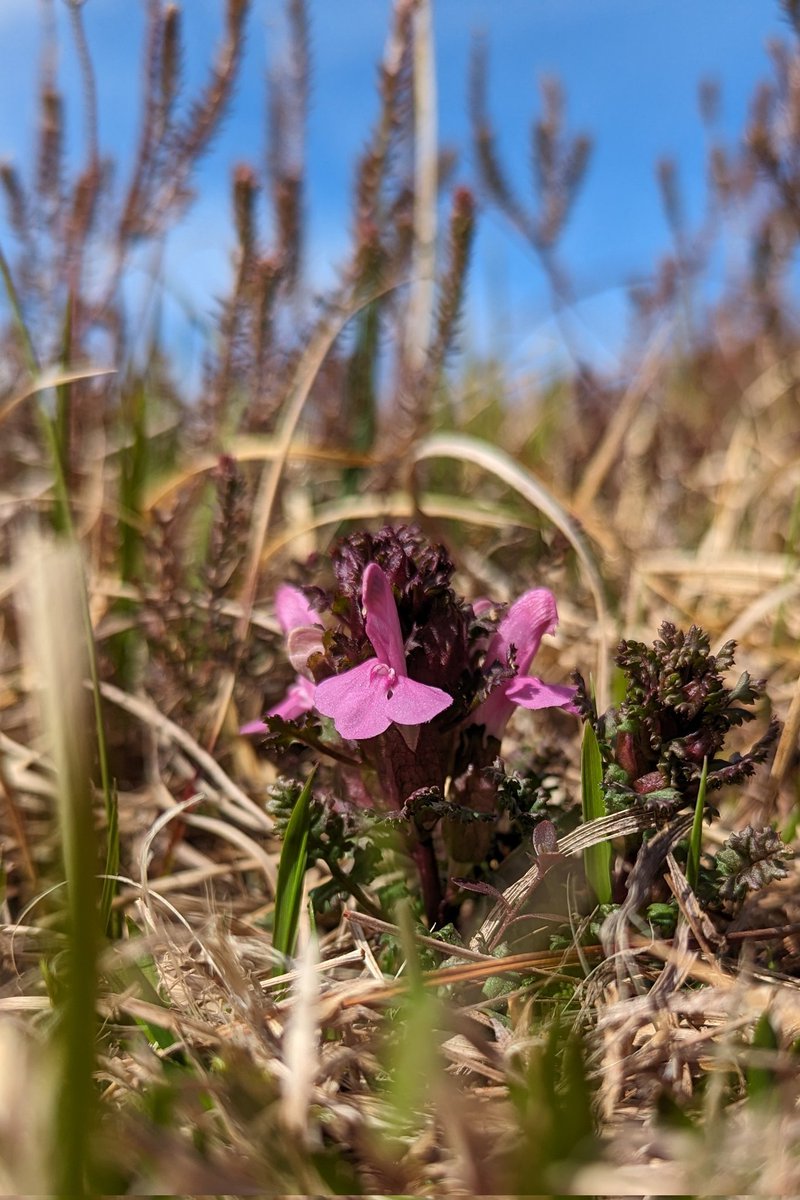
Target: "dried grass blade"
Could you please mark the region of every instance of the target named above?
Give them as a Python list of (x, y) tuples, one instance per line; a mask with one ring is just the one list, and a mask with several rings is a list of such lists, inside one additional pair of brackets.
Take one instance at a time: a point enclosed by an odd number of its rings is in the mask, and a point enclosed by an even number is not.
[[(262, 554), (270, 526), (280, 483), (297, 427), (314, 382), (330, 350), (353, 316), (376, 298), (374, 294), (357, 304), (348, 293), (343, 302), (334, 307), (316, 331), (300, 360), (288, 393), (276, 439), (276, 454), (269, 466), (264, 469), (253, 507), (253, 515), (243, 571), (243, 583), (240, 596), (242, 616), (236, 627), (235, 640), (240, 647), (247, 639), (256, 594)], [(220, 681), (215, 713), (210, 723), (210, 732), (207, 743), (211, 749), (215, 745), (233, 694), (235, 672), (234, 668), (224, 673)]]
[[(292, 441), (288, 448), (284, 448), (276, 439), (268, 436), (240, 435), (225, 441), (224, 448), (238, 463), (249, 462), (272, 462), (284, 454), (286, 461), (299, 462), (326, 463), (345, 467), (362, 466), (367, 467), (375, 464), (375, 456), (368, 454), (360, 454), (350, 450), (330, 449), (299, 441)], [(170, 499), (185, 486), (194, 482), (199, 476), (213, 471), (219, 465), (219, 453), (204, 453), (184, 463), (180, 470), (162, 477), (150, 484), (144, 496), (142, 506), (143, 512), (149, 512)]]
[(53, 1134), (55, 1183), (58, 1195), (85, 1195), (89, 1143), (95, 1106), (93, 1075), (95, 1051), (98, 933), (97, 844), (95, 835), (87, 717), (83, 681), (87, 668), (87, 648), (84, 637), (84, 590), (82, 564), (77, 548), (58, 544), (30, 535), (21, 549), (25, 583), (18, 600), (27, 656), (39, 689), (42, 724), (50, 740), (57, 781), (58, 814), (66, 888), (68, 941), (62, 986), (57, 990), (56, 1003), (62, 1012), (55, 1036), (61, 1075)]
[(667, 857), (668, 872), (665, 877), (666, 881), (676, 900), (687, 925), (691, 930), (700, 948), (708, 957), (712, 957), (712, 947), (718, 948), (722, 939), (708, 916), (701, 907), (699, 902), (685, 875), (671, 852)]
[(582, 515), (591, 506), (610, 470), (620, 458), (623, 444), (638, 411), (664, 365), (664, 354), (672, 331), (671, 324), (665, 323), (660, 329), (646, 353), (642, 367), (620, 400), (604, 435), (584, 473), (574, 498), (574, 509)]
[[(292, 988), (293, 1004), (283, 1038), (283, 1055), (286, 1072), (283, 1082), (283, 1114), (287, 1127), (303, 1140), (307, 1139), (309, 1128), (308, 1113), (318, 1061), (319, 1023), (319, 982), (317, 942), (312, 934), (307, 939), (299, 960), (299, 965)], [(300, 892), (302, 898), (302, 880)]]
[(792, 762), (800, 729), (800, 676), (798, 676), (787, 716), (775, 754), (770, 773), (770, 779), (776, 788), (782, 783)]
[(381, 495), (349, 496), (345, 499), (319, 506), (310, 521), (280, 531), (265, 547), (261, 562), (261, 567), (289, 544), (324, 526), (348, 521), (397, 518), (412, 519), (420, 513), (426, 516), (442, 518), (489, 528), (535, 528), (534, 523), (525, 521), (518, 513), (485, 503), (476, 504), (464, 497), (451, 496), (445, 493), (424, 493), (414, 496), (406, 492), (399, 491)]
[(706, 795), (708, 767), (708, 758), (704, 757), (691, 831), (687, 861), (686, 877), (692, 892), (696, 892), (699, 874), (699, 868), (702, 845), (702, 826)]
[(34, 374), (33, 378), (10, 397), (0, 409), (0, 423), (6, 419), (21, 403), (38, 393), (67, 385), (71, 383), (116, 373), (116, 368), (82, 367), (66, 370), (58, 365)]
[(425, 365), (432, 337), (434, 307), (438, 181), (437, 107), (431, 0), (419, 0), (414, 9), (412, 19), (414, 122), (415, 145), (412, 271), (406, 329), (406, 351), (409, 365), (414, 373), (421, 371)]
[(606, 606), (603, 582), (592, 552), (582, 531), (573, 518), (543, 484), (500, 449), (473, 437), (456, 434), (435, 434), (420, 441), (412, 452), (413, 462), (418, 463), (430, 458), (451, 458), (461, 462), (470, 462), (491, 473), (511, 487), (548, 518), (564, 535), (571, 544), (584, 571), (594, 602), (598, 625), (597, 692), (598, 707), (603, 710), (609, 706), (608, 675), (610, 615)]
[(272, 832), (273, 821), (227, 774), (207, 751), (201, 748), (192, 736), (161, 713), (148, 701), (139, 697), (133, 697), (111, 684), (104, 683), (99, 686), (101, 695), (148, 725), (178, 745), (196, 765), (233, 802), (243, 815), (247, 814), (249, 826)]

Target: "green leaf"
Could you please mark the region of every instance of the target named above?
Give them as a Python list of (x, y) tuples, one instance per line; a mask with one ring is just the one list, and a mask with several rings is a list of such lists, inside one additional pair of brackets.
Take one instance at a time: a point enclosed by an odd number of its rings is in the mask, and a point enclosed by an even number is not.
[[(751, 1066), (747, 1072), (747, 1088), (748, 1098), (752, 1101), (764, 1101), (772, 1095), (776, 1080), (775, 1072), (768, 1067), (760, 1066)], [(752, 1046), (755, 1051), (777, 1051), (779, 1047), (775, 1031), (766, 1011), (760, 1018), (755, 1027)]]
[(515, 1070), (509, 1077), (509, 1098), (516, 1118), (510, 1178), (512, 1194), (550, 1194), (549, 1181), (552, 1176), (566, 1181), (579, 1163), (589, 1161), (596, 1152), (592, 1111), (593, 1088), (586, 1065), (586, 1056), (581, 1037), (556, 1016), (540, 1043), (532, 1048), (526, 1066)]
[(282, 955), (288, 957), (292, 955), (295, 945), (307, 863), (307, 851), (311, 821), (311, 790), (316, 768), (314, 766), (295, 805), (287, 826), (278, 871), (273, 932), (273, 947)]
[[(592, 725), (588, 721), (584, 727), (581, 755), (581, 776), (583, 821), (587, 822), (603, 817), (607, 812), (603, 787), (603, 763), (598, 741)], [(611, 876), (611, 846), (605, 841), (587, 848), (584, 852), (584, 861), (587, 878), (600, 904), (609, 904), (612, 899)]]
[(673, 900), (669, 902), (654, 902), (647, 907), (646, 914), (647, 921), (656, 926), (661, 936), (668, 937), (673, 935), (676, 926), (678, 913), (677, 903)]
[(706, 755), (703, 763), (689, 845), (687, 861), (687, 880), (692, 890), (696, 891), (699, 874), (700, 859), (702, 844), (702, 826), (705, 803), (708, 768), (708, 759)]

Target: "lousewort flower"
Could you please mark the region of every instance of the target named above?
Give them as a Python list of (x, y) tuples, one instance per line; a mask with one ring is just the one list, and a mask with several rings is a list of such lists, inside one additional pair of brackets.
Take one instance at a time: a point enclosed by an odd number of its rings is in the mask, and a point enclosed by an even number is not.
[[(558, 620), (555, 598), (548, 589), (540, 588), (525, 592), (511, 607), (489, 639), (482, 658), (483, 699), (470, 713), (464, 727), (452, 779), (450, 794), (464, 810), (489, 814), (497, 811), (497, 789), (489, 770), (500, 751), (500, 744), (506, 725), (516, 706), (534, 709), (559, 707), (571, 712), (577, 711), (574, 705), (575, 688), (550, 684), (526, 673), (538, 649), (544, 633), (555, 631)], [(443, 826), (444, 837), (453, 862), (464, 864), (480, 862), (487, 854), (492, 838), (490, 823), (465, 823), (457, 819), (446, 819)]]
[[(360, 530), (347, 535), (331, 550), (329, 575), (320, 559), (313, 563), (320, 584), (299, 589), (281, 588), (276, 598), (276, 612), (287, 637), (287, 650), (298, 676), (285, 698), (264, 717), (309, 715), (296, 739), (339, 760), (335, 784), (337, 801), (352, 812), (374, 810), (399, 823), (408, 853), (416, 864), (425, 911), (431, 923), (443, 918), (452, 889), (442, 890), (447, 870), (457, 875), (486, 858), (502, 815), (508, 818), (503, 836), (513, 838), (525, 831), (498, 799), (497, 771), (492, 771), (505, 725), (515, 706), (572, 708), (573, 688), (553, 686), (527, 673), (544, 633), (557, 625), (556, 601), (546, 588), (525, 593), (498, 624), (495, 603), (483, 597), (472, 604), (451, 587), (456, 567), (443, 546), (430, 543), (418, 527), (386, 527), (374, 532)], [(317, 717), (330, 717), (339, 736), (352, 744), (343, 751), (331, 744)], [(276, 753), (293, 745), (292, 730), (279, 729), (271, 742)], [(262, 733), (268, 726), (256, 722), (245, 729)]]
[(405, 648), (396, 604), (389, 581), (380, 566), (373, 562), (368, 564), (363, 574), (361, 596), (366, 633), (376, 654), (352, 669), (324, 680), (317, 686), (313, 703), (319, 712), (333, 719), (337, 732), (346, 740), (362, 740), (378, 736), (393, 724), (413, 728), (429, 721), (453, 703), (452, 697), (440, 688), (413, 680), (408, 676)]
[[(276, 617), (286, 637), (289, 657), (298, 674), (283, 699), (266, 713), (267, 717), (276, 716), (288, 721), (295, 720), (314, 707), (315, 685), (311, 678), (302, 673), (309, 655), (314, 650), (321, 647), (322, 630), (318, 615), (311, 607), (302, 591), (288, 584), (283, 584), (276, 590), (275, 601)], [(267, 725), (261, 719), (247, 723), (238, 731), (244, 735), (270, 732)]]
[(543, 634), (555, 632), (558, 622), (555, 597), (547, 588), (539, 588), (524, 593), (513, 605), (500, 623), (487, 648), (484, 665), (487, 670), (498, 664), (514, 663), (517, 673), (513, 677), (500, 680), (472, 714), (469, 723), (484, 726), (488, 735), (499, 740), (516, 705), (531, 709), (559, 707), (573, 713), (577, 712), (574, 702), (575, 687), (548, 684), (539, 678), (526, 673), (539, 648)]

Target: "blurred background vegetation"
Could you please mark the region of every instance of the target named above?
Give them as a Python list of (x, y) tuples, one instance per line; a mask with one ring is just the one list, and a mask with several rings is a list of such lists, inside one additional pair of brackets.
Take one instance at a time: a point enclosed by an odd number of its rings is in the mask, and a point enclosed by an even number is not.
[[(413, 519), (452, 549), (465, 593), (506, 599), (537, 583), (556, 590), (563, 623), (551, 667), (606, 676), (618, 636), (652, 638), (664, 616), (740, 642), (739, 661), (765, 680), (772, 710), (787, 723), (772, 770), (722, 811), (730, 829), (756, 818), (795, 836), (798, 815), (800, 443), (796, 257), (800, 230), (800, 3), (774, 9), (781, 27), (738, 133), (720, 132), (718, 88), (701, 82), (698, 112), (706, 147), (703, 203), (686, 204), (677, 161), (653, 163), (671, 246), (627, 287), (626, 323), (613, 319), (614, 366), (585, 347), (568, 233), (592, 164), (593, 140), (570, 120), (569, 94), (550, 76), (531, 100), (525, 150), (511, 145), (493, 114), (505, 87), (486, 41), (474, 41), (464, 85), (464, 146), (442, 145), (436, 115), (436, 16), (427, 0), (387, 2), (372, 125), (354, 162), (349, 210), (341, 215), (336, 269), (309, 263), (309, 110), (341, 101), (315, 90), (313, 4), (272, 5), (284, 38), (263, 99), (265, 152), (235, 165), (227, 181), (231, 267), (224, 288), (191, 296), (176, 324), (176, 293), (194, 288), (185, 264), (175, 285), (168, 248), (209, 180), (204, 165), (225, 124), (238, 121), (237, 86), (256, 15), (248, 0), (217, 0), (217, 42), (198, 46), (179, 4), (144, 0), (135, 140), (118, 152), (99, 100), (106, 63), (92, 48), (93, 3), (42, 3), (41, 36), (35, 136), (22, 159), (0, 163), (5, 214), (0, 245), (0, 737), (4, 908), (0, 1096), (0, 1158), (9, 1192), (486, 1192), (702, 1190), (711, 1170), (718, 1192), (798, 1183), (795, 1042), (800, 1032), (795, 991), (753, 977), (742, 1001), (735, 973), (671, 963), (664, 1021), (581, 957), (495, 1009), (462, 978), (425, 990), (412, 966), (420, 951), (407, 928), (320, 927), (324, 971), (302, 950), (299, 973), (275, 978), (270, 930), (280, 845), (264, 803), (276, 769), (237, 729), (276, 701), (290, 680), (271, 603), (276, 585), (354, 526)], [(471, 334), (493, 297), (471, 308), (473, 251), (483, 222), (502, 225), (547, 298), (558, 354), (513, 361)], [(545, 725), (562, 758), (562, 786), (577, 795), (580, 746)], [(638, 195), (623, 188), (602, 219), (621, 230), (637, 225)], [(405, 959), (411, 982), (405, 995), (361, 993)], [(790, 890), (759, 920), (782, 929), (800, 916)], [(790, 980), (798, 962), (796, 931), (775, 955)], [(60, 60), (79, 83), (62, 93)], [(126, 16), (113, 14), (116, 37), (128, 39)], [(387, 1042), (380, 1013), (395, 1012)]]

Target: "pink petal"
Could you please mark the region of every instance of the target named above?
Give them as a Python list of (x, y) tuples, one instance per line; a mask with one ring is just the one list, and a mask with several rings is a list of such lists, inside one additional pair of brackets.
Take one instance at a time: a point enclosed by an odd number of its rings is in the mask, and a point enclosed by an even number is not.
[(375, 736), (385, 731), (392, 722), (386, 710), (387, 675), (374, 673), (374, 668), (380, 665), (378, 659), (374, 658), (348, 671), (325, 680), (316, 687), (314, 703), (319, 712), (333, 719), (338, 733), (347, 740), (360, 740)]
[(558, 621), (556, 602), (553, 593), (544, 587), (526, 592), (516, 601), (500, 624), (488, 647), (486, 658), (487, 667), (495, 661), (505, 662), (512, 643), (516, 649), (517, 671), (522, 674), (527, 671), (539, 647), (543, 634), (555, 631)]
[(298, 676), (295, 681), (289, 688), (283, 700), (268, 711), (266, 716), (278, 716), (286, 720), (293, 720), (314, 707), (315, 686), (312, 681), (302, 676)]
[(386, 711), (394, 722), (407, 725), (421, 724), (431, 720), (437, 715), (452, 704), (452, 697), (441, 689), (415, 681), (407, 677), (398, 677), (386, 702)]
[[(267, 712), (266, 716), (278, 716), (288, 721), (293, 720), (313, 708), (315, 687), (313, 682), (299, 675), (294, 683), (290, 686), (284, 698)], [(257, 719), (240, 727), (239, 732), (242, 735), (268, 733), (270, 728), (262, 721)]]
[(507, 698), (517, 704), (532, 710), (554, 707), (560, 707), (575, 713), (579, 712), (573, 703), (576, 692), (575, 687), (547, 684), (537, 677), (523, 676), (514, 678), (507, 686), (506, 693)]
[(493, 688), (489, 695), (475, 710), (469, 719), (468, 724), (473, 725), (483, 725), (490, 736), (501, 739), (507, 723), (513, 712), (514, 705), (507, 697), (508, 681), (502, 681)]
[(366, 620), (366, 631), (379, 660), (392, 667), (399, 676), (407, 676), (404, 644), (394, 596), (387, 577), (381, 568), (375, 563), (370, 563), (365, 570), (362, 582), (362, 602)]
[(277, 589), (275, 595), (275, 609), (277, 619), (284, 633), (288, 634), (292, 629), (302, 626), (320, 624), (320, 617), (310, 606), (303, 592), (289, 584), (282, 584)]
[(267, 733), (269, 732), (267, 725), (262, 720), (255, 720), (247, 723), (241, 726), (238, 731), (240, 735), (249, 735)]

